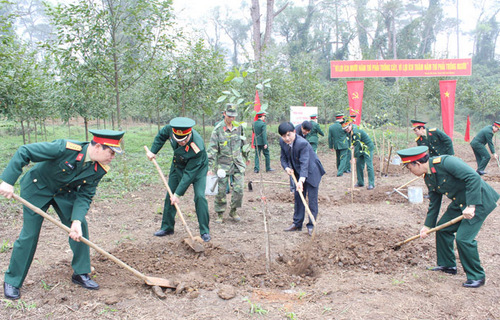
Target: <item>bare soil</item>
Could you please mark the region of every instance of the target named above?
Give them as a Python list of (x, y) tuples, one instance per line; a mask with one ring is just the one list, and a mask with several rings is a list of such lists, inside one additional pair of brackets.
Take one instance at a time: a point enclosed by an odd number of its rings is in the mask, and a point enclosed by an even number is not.
[[(249, 170), (245, 179), (254, 181), (252, 192), (245, 191), (240, 223), (233, 222), (227, 215), (223, 224), (214, 224), (213, 197), (209, 197), (212, 242), (204, 243), (205, 253), (195, 253), (182, 240), (188, 236), (179, 219), (174, 236), (156, 238), (152, 234), (159, 228), (165, 192), (160, 180), (154, 185), (148, 185), (119, 199), (103, 199), (104, 190), (99, 190), (88, 216), (92, 241), (142, 273), (171, 280), (178, 288), (156, 291), (129, 272), (92, 250), (93, 277), (102, 287), (97, 291), (85, 290), (71, 283), (71, 254), (64, 232), (48, 222), (44, 223), (36, 256), (22, 290), (22, 302), (0, 301), (0, 319), (245, 319), (259, 317), (271, 319), (500, 319), (499, 227), (500, 219), (497, 208), (486, 220), (478, 237), (481, 260), (487, 274), (487, 285), (478, 289), (467, 289), (460, 286), (466, 279), (460, 264), (456, 276), (427, 271), (427, 267), (435, 265), (435, 241), (433, 235), (426, 240), (416, 239), (394, 251), (394, 244), (418, 233), (425, 218), (428, 200), (420, 204), (413, 204), (392, 190), (415, 177), (398, 166), (390, 165), (387, 177), (380, 177), (379, 162), (376, 158), (376, 188), (370, 191), (365, 188), (356, 189), (351, 197), (351, 176), (336, 177), (334, 154), (320, 151), (319, 155), (327, 172), (320, 186), (319, 212), (317, 233), (312, 241), (305, 228), (300, 232), (282, 232), (292, 222), (293, 198), (287, 185), (255, 182), (260, 180), (282, 182), (289, 181), (276, 159), (271, 163), (276, 172), (256, 174)], [(0, 237), (13, 243), (19, 234), (22, 224), (21, 206), (16, 202), (1, 201)], [(193, 233), (197, 236), (198, 230), (191, 188), (182, 200), (181, 208)], [(492, 160), (484, 177), (495, 189), (500, 190), (500, 170)], [(474, 157), (468, 145), (460, 144), (455, 147), (458, 154), (475, 169)], [(270, 245), (270, 266), (266, 269), (266, 234), (262, 212), (266, 212)], [(1, 277), (7, 268), (11, 250), (0, 253)], [(427, 191), (422, 179), (411, 184)]]

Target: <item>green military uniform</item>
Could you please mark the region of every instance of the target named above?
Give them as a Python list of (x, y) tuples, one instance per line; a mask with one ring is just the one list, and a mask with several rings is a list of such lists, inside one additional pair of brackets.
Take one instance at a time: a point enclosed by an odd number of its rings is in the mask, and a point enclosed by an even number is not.
[[(267, 136), (267, 124), (261, 119), (259, 119), (254, 122), (253, 127), (253, 131), (255, 135), (255, 144), (256, 148), (255, 153), (255, 158), (254, 171), (259, 172), (260, 170), (259, 159), (262, 151), (265, 158), (266, 171), (271, 171), (270, 162), (270, 158), (269, 147), (265, 148), (263, 146), (268, 145)], [(256, 114), (259, 115), (264, 115), (266, 112), (261, 111)]]
[(440, 130), (436, 128), (426, 128), (426, 136), (421, 136), (416, 138), (417, 145), (420, 146), (424, 145), (429, 147), (429, 156), (450, 155), (454, 155), (453, 144), (451, 138), (447, 134)]
[[(233, 124), (231, 129), (226, 126), (225, 122), (221, 122), (214, 127), (207, 150), (208, 156), (209, 166), (214, 173), (219, 169), (226, 171), (226, 177), (219, 180), (218, 194), (216, 195), (214, 209), (221, 220), (227, 204), (225, 191), (227, 186), (229, 177), (233, 177), (233, 190), (231, 198), (230, 211), (230, 216), (237, 217), (236, 209), (242, 207), (244, 176), (249, 150), (249, 145), (243, 132), (242, 126)], [(226, 109), (226, 114), (230, 116), (237, 116), (235, 107), (230, 105)]]
[[(20, 196), (46, 212), (51, 204), (63, 224), (71, 228), (72, 221), (77, 220), (81, 222), (82, 234), (84, 238), (89, 238), (88, 224), (85, 218), (100, 180), (109, 171), (109, 166), (96, 162), (92, 162), (87, 153), (89, 142), (80, 142), (61, 139), (50, 142), (46, 142), (24, 145), (19, 148), (1, 175), (1, 179), (10, 185), (14, 185), (22, 173), (22, 168), (32, 162), (36, 162), (35, 166), (24, 175), (20, 182), (21, 191)], [(5, 282), (17, 288), (21, 287), (25, 279), (35, 253), (42, 223), (44, 218), (27, 207), (23, 207), (23, 225), (19, 238), (15, 241), (9, 266), (5, 274)], [(73, 252), (73, 258), (71, 264), (76, 275), (91, 273), (89, 247), (82, 242), (77, 242), (69, 238), (70, 247)], [(116, 136), (118, 142), (125, 133), (107, 130), (93, 131), (95, 136), (102, 132)]]
[[(496, 203), (500, 197), (498, 193), (489, 185), (469, 166), (459, 158), (450, 155), (429, 158), (429, 171), (423, 176), (429, 191), (430, 202), (425, 223), (426, 227), (431, 228), (445, 223), (461, 215), (466, 206), (475, 205), (475, 214), (472, 219), (459, 222), (436, 232), (437, 265), (445, 267), (456, 267), (456, 261), (454, 251), (454, 243), (455, 239), (460, 259), (468, 280), (479, 280), (485, 278), (484, 270), (481, 265), (477, 248), (477, 243), (475, 239), (485, 219), (496, 207)], [(422, 152), (422, 146), (398, 151), (404, 162), (406, 157), (417, 155)], [(437, 219), (441, 208), (443, 194), (447, 196), (451, 202), (437, 223)], [(411, 161), (419, 160), (415, 158)]]
[(356, 159), (357, 181), (357, 186), (364, 186), (364, 176), (363, 171), (366, 163), (367, 172), (369, 181), (369, 187), (370, 189), (375, 186), (374, 181), (374, 172), (373, 161), (374, 145), (371, 139), (366, 132), (358, 127), (353, 125), (352, 132), (353, 133), (351, 137), (354, 148), (354, 155)]
[(495, 148), (492, 140), (494, 132), (493, 131), (493, 125), (489, 125), (481, 129), (471, 142), (470, 144), (473, 150), (476, 159), (477, 165), (477, 172), (484, 172), (485, 169), (491, 158), (491, 157), (487, 150), (485, 146), (487, 144), (492, 154), (495, 154)]
[(337, 176), (342, 176), (344, 172), (350, 172), (350, 162), (349, 141), (349, 137), (342, 127), (340, 123), (343, 119), (343, 115), (338, 115), (335, 117), (340, 117), (340, 120), (329, 126), (328, 140), (329, 148), (335, 150), (336, 156)]
[(322, 130), (320, 126), (317, 122), (312, 120), (317, 118), (316, 114), (312, 115), (311, 116), (311, 121), (312, 127), (311, 131), (307, 134), (306, 139), (311, 145), (315, 153), (316, 151), (317, 153), (317, 148), (319, 139), (318, 134), (322, 136), (324, 136), (324, 132)]
[[(169, 139), (174, 153), (170, 169), (170, 173), (168, 179), (168, 184), (173, 194), (179, 196), (183, 196), (190, 185), (193, 184), (195, 207), (201, 235), (209, 234), (209, 217), (208, 204), (205, 197), (206, 177), (208, 170), (208, 161), (203, 139), (196, 130), (192, 129), (188, 142), (185, 146), (180, 146), (174, 137), (174, 130), (179, 130), (192, 128), (195, 124), (193, 119), (179, 117), (171, 120), (169, 124), (163, 127), (156, 136), (151, 147), (151, 152), (157, 154), (166, 142)], [(162, 231), (173, 232), (174, 228), (176, 211), (175, 206), (171, 205), (170, 198), (167, 192), (164, 204), (164, 208), (161, 227)]]

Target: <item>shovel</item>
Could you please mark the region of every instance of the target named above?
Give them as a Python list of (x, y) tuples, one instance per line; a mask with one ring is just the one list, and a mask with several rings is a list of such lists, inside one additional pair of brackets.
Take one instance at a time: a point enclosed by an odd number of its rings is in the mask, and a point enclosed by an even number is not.
[[(192, 234), (178, 205), (174, 204), (176, 210), (190, 238), (185, 238), (184, 241), (190, 247), (197, 253), (204, 252), (205, 248), (199, 243), (203, 241), (199, 236), (195, 237), (194, 238)], [(153, 157), (152, 161), (156, 167), (161, 178), (167, 190), (170, 197), (173, 196), (172, 192), (164, 175), (160, 167)], [(150, 150), (145, 145), (144, 147), (147, 153)]]
[[(429, 234), (447, 227), (456, 223), (462, 220), (465, 216), (461, 215), (445, 223), (433, 228), (429, 229), (426, 233)], [(407, 243), (420, 237), (420, 234), (413, 236), (403, 241), (396, 243), (393, 247), (394, 250), (399, 250), (402, 245)]]
[(266, 183), (271, 184), (284, 185), (289, 186), (289, 183), (280, 182), (272, 181), (264, 181), (266, 180), (260, 181), (251, 181), (251, 179), (248, 183), (248, 189), (249, 191), (253, 191), (253, 183)]
[(391, 195), (395, 192), (396, 192), (401, 195), (405, 198), (408, 199), (408, 196), (407, 196), (400, 192), (400, 188), (401, 189), (415, 181), (421, 178), (422, 178), (422, 176), (418, 176), (413, 179), (409, 181), (397, 188), (395, 188), (390, 192), (386, 193), (389, 195)]
[[(84, 243), (98, 252), (102, 255), (111, 260), (120, 266), (133, 273), (137, 277), (141, 279), (148, 285), (153, 286), (157, 286), (169, 288), (177, 288), (171, 281), (162, 278), (147, 276), (138, 271), (117, 258), (111, 254), (102, 249), (88, 239), (81, 237), (80, 241)], [(57, 226), (65, 231), (69, 234), (72, 230), (42, 210), (21, 197), (13, 193), (13, 198), (17, 200), (30, 209), (56, 225)]]
[[(316, 233), (316, 221), (308, 205), (302, 192), (299, 192), (297, 191), (299, 194), (304, 205), (306, 211), (310, 219), (314, 226), (313, 232), (311, 236), (313, 240)], [(298, 183), (298, 182), (294, 174), (291, 175), (294, 181), (296, 187)]]

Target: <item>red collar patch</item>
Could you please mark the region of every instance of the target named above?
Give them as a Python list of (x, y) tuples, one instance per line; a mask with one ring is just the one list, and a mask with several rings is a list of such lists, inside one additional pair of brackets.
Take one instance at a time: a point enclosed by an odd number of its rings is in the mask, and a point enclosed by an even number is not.
[(431, 171), (432, 173), (436, 173), (436, 169), (433, 167), (432, 166)]
[(81, 153), (79, 153), (76, 158), (76, 161), (81, 161), (84, 155)]

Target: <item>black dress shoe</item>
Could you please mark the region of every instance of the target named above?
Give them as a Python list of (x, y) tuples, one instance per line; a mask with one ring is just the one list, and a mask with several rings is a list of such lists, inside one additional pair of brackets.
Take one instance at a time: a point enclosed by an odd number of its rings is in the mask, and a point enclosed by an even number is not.
[(481, 170), (476, 170), (476, 171), (479, 175), (483, 175), (487, 173), (486, 172)]
[(210, 233), (204, 233), (206, 234), (202, 234), (201, 237), (204, 242), (209, 242), (211, 239), (210, 235), (208, 234)]
[(309, 236), (312, 236), (314, 228), (313, 230), (313, 227), (308, 227), (307, 230), (308, 228), (308, 232)]
[(272, 172), (276, 170), (274, 169), (270, 168), (272, 169), (266, 170), (266, 172)]
[(292, 225), (285, 229), (283, 230), (286, 231), (301, 231), (302, 228), (297, 226), (293, 224)]
[(365, 185), (357, 184), (357, 183), (353, 186), (356, 187), (362, 187)]
[(484, 285), (485, 283), (485, 278), (477, 280), (472, 280), (468, 279), (464, 284), (463, 282), (463, 287), (472, 288), (477, 288)]
[(167, 230), (169, 231), (161, 230), (161, 229), (157, 231), (154, 234), (154, 236), (161, 237), (169, 235), (173, 235), (174, 233), (174, 231), (172, 230)]
[(428, 270), (433, 271), (442, 271), (442, 272), (454, 275), (458, 274), (457, 273), (457, 269), (456, 267), (452, 267), (436, 266), (437, 267), (428, 268)]
[(374, 186), (373, 185), (369, 185), (367, 188), (367, 190), (373, 190), (374, 188)]
[(259, 173), (259, 170), (255, 169), (254, 168), (254, 173)]
[(4, 282), (4, 296), (8, 299), (15, 300), (19, 299), (21, 295), (20, 293), (20, 289), (9, 284)]
[(347, 170), (347, 171), (344, 172), (347, 173), (349, 173), (347, 174), (351, 173), (351, 170)]
[(72, 282), (81, 286), (84, 288), (92, 290), (98, 290), (99, 286), (95, 281), (91, 280), (88, 274), (83, 274), (79, 275), (73, 274), (72, 277)]

